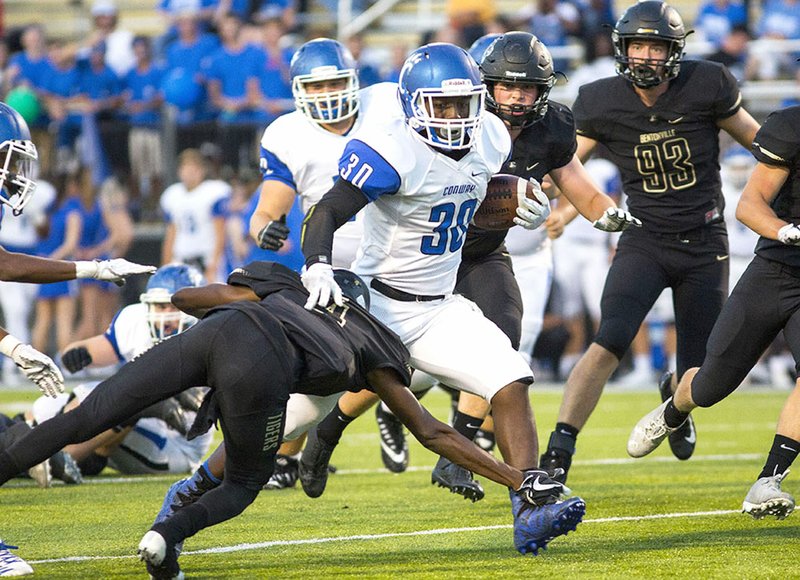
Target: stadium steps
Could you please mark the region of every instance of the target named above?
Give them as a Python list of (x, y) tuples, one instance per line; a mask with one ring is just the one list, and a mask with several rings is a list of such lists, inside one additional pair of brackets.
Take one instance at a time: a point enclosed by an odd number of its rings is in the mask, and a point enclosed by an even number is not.
[[(49, 37), (71, 40), (78, 40), (90, 30), (92, 0), (75, 1), (63, 0), (4, 0), (4, 24), (6, 31), (33, 23), (43, 24)], [(115, 0), (120, 12), (120, 27), (138, 33), (152, 35), (162, 34), (164, 28), (164, 20), (155, 9), (156, 0)]]

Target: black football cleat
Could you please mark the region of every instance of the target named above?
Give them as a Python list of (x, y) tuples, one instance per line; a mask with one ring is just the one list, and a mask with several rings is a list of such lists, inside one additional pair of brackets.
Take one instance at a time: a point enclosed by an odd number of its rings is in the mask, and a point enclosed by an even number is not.
[(277, 454), (275, 458), (275, 466), (274, 471), (268, 482), (264, 485), (264, 489), (273, 490), (290, 488), (295, 486), (298, 478), (299, 460), (290, 456), (281, 454)]
[(143, 536), (138, 547), (138, 556), (145, 564), (151, 580), (183, 580), (185, 576), (180, 568), (174, 546), (170, 546), (161, 534), (154, 530), (150, 530)]
[(329, 467), (330, 459), (335, 447), (318, 437), (316, 427), (308, 432), (306, 443), (298, 465), (298, 473), (301, 485), (306, 495), (312, 498), (320, 497), (325, 489), (330, 471)]
[(484, 498), (484, 491), (480, 483), (473, 478), (473, 474), (468, 470), (458, 465), (453, 463), (444, 457), (440, 457), (431, 474), (431, 483), (448, 489), (453, 493), (461, 495), (465, 498), (475, 502)]
[[(669, 445), (672, 452), (675, 457), (680, 460), (688, 460), (692, 455), (695, 449), (696, 443), (696, 432), (693, 419), (690, 414), (686, 421), (677, 429), (669, 434), (668, 439)], [(663, 403), (673, 395), (671, 388), (671, 384), (673, 373), (672, 371), (666, 371), (659, 380), (658, 388)]]
[(376, 420), (379, 430), (381, 449), (381, 456), (384, 466), (393, 473), (402, 473), (407, 469), (409, 462), (409, 450), (402, 422), (395, 416), (383, 409), (383, 405), (379, 402), (376, 407)]
[(81, 484), (83, 481), (82, 473), (78, 465), (72, 456), (67, 452), (62, 450), (53, 455), (49, 461), (52, 477), (60, 480), (67, 484)]

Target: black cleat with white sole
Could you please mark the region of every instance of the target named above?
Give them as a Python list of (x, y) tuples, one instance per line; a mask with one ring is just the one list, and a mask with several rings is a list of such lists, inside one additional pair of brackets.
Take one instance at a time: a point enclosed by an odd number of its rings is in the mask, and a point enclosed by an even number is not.
[(376, 407), (376, 420), (379, 430), (381, 449), (381, 456), (384, 466), (393, 473), (402, 473), (407, 469), (409, 462), (409, 450), (402, 422), (393, 414), (386, 411), (380, 401)]

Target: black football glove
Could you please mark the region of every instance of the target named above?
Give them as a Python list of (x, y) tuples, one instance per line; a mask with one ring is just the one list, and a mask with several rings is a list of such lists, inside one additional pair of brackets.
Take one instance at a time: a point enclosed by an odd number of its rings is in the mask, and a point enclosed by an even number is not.
[(69, 350), (62, 355), (62, 362), (65, 368), (71, 373), (76, 373), (92, 363), (92, 358), (87, 348), (82, 346), (80, 346)]
[(260, 248), (267, 250), (278, 251), (283, 245), (285, 240), (288, 238), (290, 231), (286, 224), (286, 216), (285, 214), (277, 221), (272, 221), (262, 228), (258, 235), (258, 244)]

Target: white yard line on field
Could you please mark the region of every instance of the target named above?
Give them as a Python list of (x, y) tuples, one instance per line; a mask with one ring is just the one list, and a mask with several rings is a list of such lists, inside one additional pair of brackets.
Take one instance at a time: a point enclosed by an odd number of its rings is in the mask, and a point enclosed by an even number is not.
[[(185, 551), (182, 555), (209, 554), (215, 554), (263, 549), (281, 546), (291, 546), (354, 541), (369, 541), (396, 538), (451, 534), (458, 533), (511, 529), (512, 525), (502, 525), (450, 528), (379, 534), (363, 534), (348, 536), (329, 537), (292, 540), (277, 540), (254, 543), (248, 543), (189, 551)], [(677, 518), (688, 518), (725, 515), (741, 513), (737, 510), (716, 510), (710, 511), (661, 514), (651, 514), (639, 516), (626, 516), (599, 518), (584, 520), (583, 524), (609, 523), (625, 521), (635, 521)], [(124, 556), (77, 556), (37, 560), (28, 560), (30, 564), (56, 563), (135, 558), (134, 554)]]

